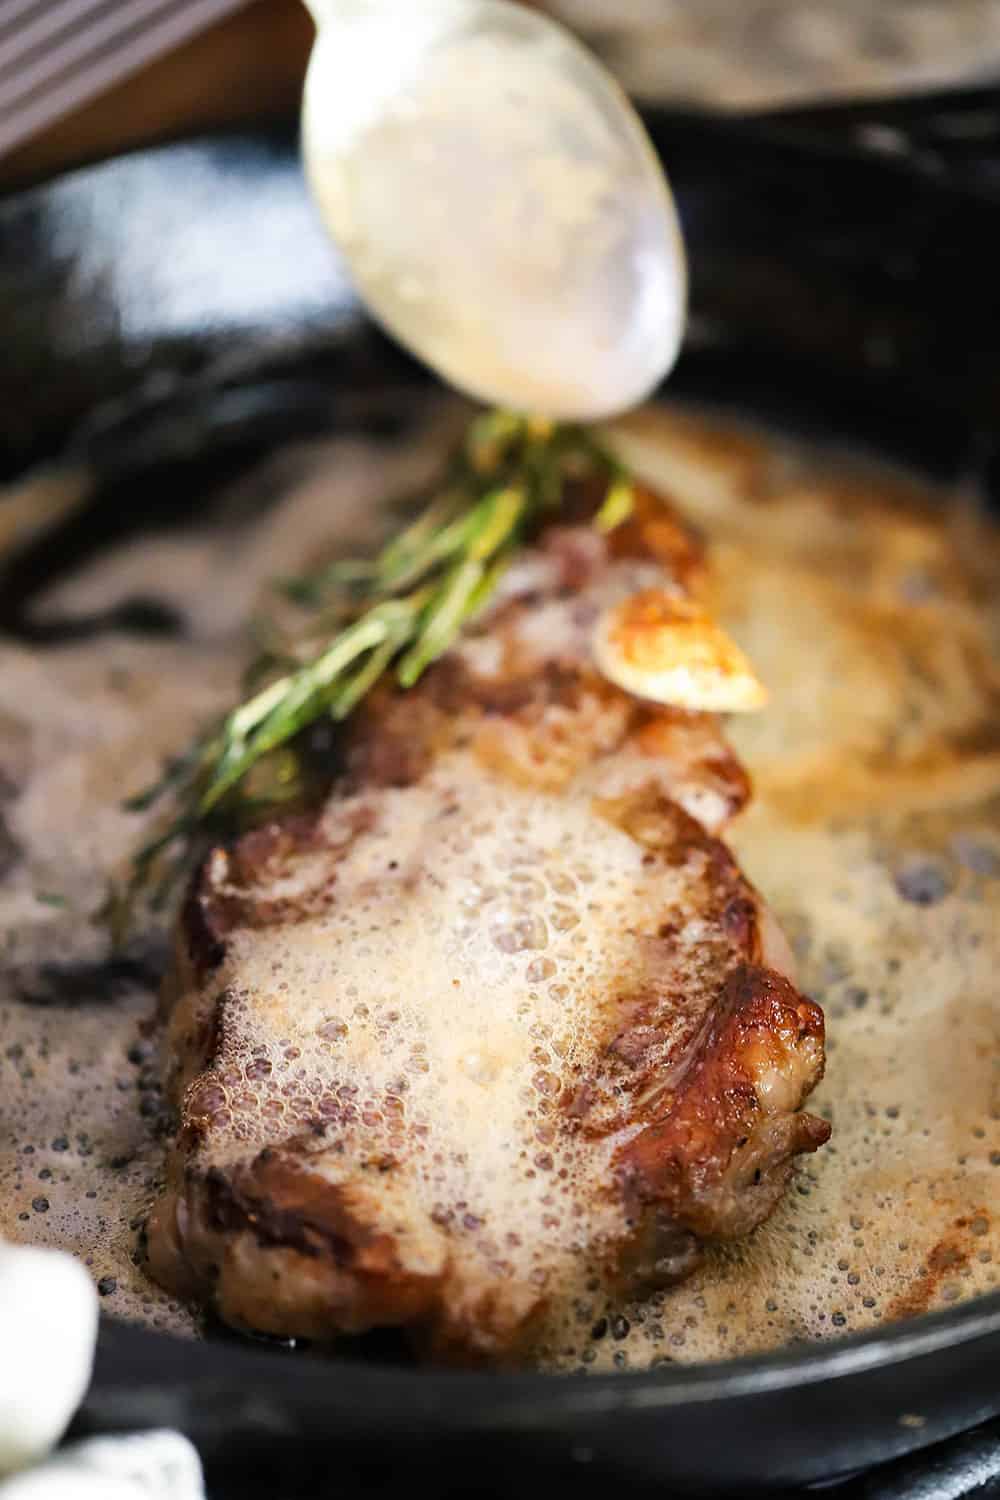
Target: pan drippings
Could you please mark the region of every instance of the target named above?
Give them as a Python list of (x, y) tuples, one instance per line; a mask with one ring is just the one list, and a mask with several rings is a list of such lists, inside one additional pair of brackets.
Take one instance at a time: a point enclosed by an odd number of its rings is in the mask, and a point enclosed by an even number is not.
[[(712, 1358), (838, 1335), (970, 1297), (995, 1285), (1000, 1244), (1000, 1010), (995, 999), (1000, 935), (1000, 540), (961, 498), (942, 508), (893, 475), (685, 414), (651, 411), (625, 425), (619, 437), (634, 464), (664, 489), (711, 540), (719, 613), (770, 688), (771, 706), (727, 731), (755, 777), (755, 800), (726, 836), (783, 923), (799, 962), (802, 987), (826, 1007), (828, 1076), (809, 1106), (833, 1120), (833, 1142), (801, 1167), (785, 1203), (751, 1239), (711, 1256), (686, 1284), (641, 1303), (613, 1305), (597, 1283), (580, 1284), (568, 1325), (549, 1328), (539, 1360), (552, 1368), (643, 1368), (659, 1360)], [(85, 1258), (112, 1313), (191, 1333), (195, 1322), (154, 1287), (134, 1262), (141, 1218), (159, 1180), (164, 1147), (154, 998), (165, 936), (152, 927), (112, 964), (97, 916), (109, 874), (120, 870), (142, 827), (118, 806), (201, 719), (231, 697), (244, 656), (238, 629), (270, 577), (319, 559), (336, 525), (352, 547), (376, 521), (375, 499), (427, 471), (438, 434), (417, 451), (338, 442), (282, 456), (275, 466), (286, 495), (266, 516), (234, 494), (223, 524), (108, 554), (40, 605), (57, 611), (105, 609), (130, 596), (161, 597), (190, 622), (188, 638), (154, 642), (113, 635), (50, 649), (0, 648), (0, 930), (5, 934), (0, 1002), (0, 1232), (15, 1240), (64, 1245)]]

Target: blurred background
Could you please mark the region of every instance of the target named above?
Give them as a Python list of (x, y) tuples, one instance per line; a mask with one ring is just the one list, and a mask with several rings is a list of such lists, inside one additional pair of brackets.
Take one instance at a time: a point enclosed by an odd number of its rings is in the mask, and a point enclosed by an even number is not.
[[(16, 186), (51, 171), (117, 150), (216, 125), (287, 115), (297, 107), (313, 26), (300, 0), (215, 0), (120, 0), (0, 0), (0, 187)], [(630, 91), (643, 100), (728, 109), (757, 109), (959, 83), (980, 84), (1000, 79), (1000, 0), (546, 0), (521, 0), (557, 14), (596, 47)], [(101, 92), (4, 150), (2, 126), (5, 97), (39, 71), (31, 102), (37, 103), (67, 69), (72, 40), (84, 27), (106, 38), (88, 53), (88, 70), (105, 73)], [(172, 41), (149, 45), (154, 28)]]

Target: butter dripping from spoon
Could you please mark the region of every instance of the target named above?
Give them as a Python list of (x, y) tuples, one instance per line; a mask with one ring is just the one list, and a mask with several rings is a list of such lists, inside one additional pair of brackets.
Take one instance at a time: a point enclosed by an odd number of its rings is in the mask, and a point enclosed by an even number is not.
[(358, 290), (378, 322), (454, 387), (483, 402), (563, 420), (593, 421), (627, 409), (647, 396), (670, 371), (681, 345), (686, 301), (686, 262), (673, 199), (644, 128), (619, 86), (583, 46), (552, 19), (502, 0), (307, 0), (319, 28), (304, 90), (303, 147), (308, 179), (325, 223), (346, 259)]

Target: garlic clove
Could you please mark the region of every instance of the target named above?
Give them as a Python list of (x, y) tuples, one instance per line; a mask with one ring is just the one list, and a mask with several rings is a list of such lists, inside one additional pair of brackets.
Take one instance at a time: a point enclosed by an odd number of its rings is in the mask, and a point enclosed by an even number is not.
[(593, 640), (594, 659), (603, 675), (622, 689), (644, 699), (688, 710), (725, 713), (751, 711), (762, 707), (768, 697), (745, 654), (696, 602), (663, 589), (648, 589), (605, 611), (597, 623)]

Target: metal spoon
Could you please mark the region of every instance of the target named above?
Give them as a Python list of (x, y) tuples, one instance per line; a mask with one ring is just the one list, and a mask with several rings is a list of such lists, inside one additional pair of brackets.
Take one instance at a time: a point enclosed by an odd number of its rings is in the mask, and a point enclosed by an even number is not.
[(303, 137), (307, 176), (327, 226), (346, 258), (358, 289), (378, 321), (452, 385), (483, 401), (563, 419), (592, 420), (626, 409), (646, 396), (671, 368), (680, 347), (686, 300), (686, 263), (673, 200), (644, 128), (620, 88), (588, 51), (557, 22), (504, 0), (306, 0), (319, 29), (305, 85)]

